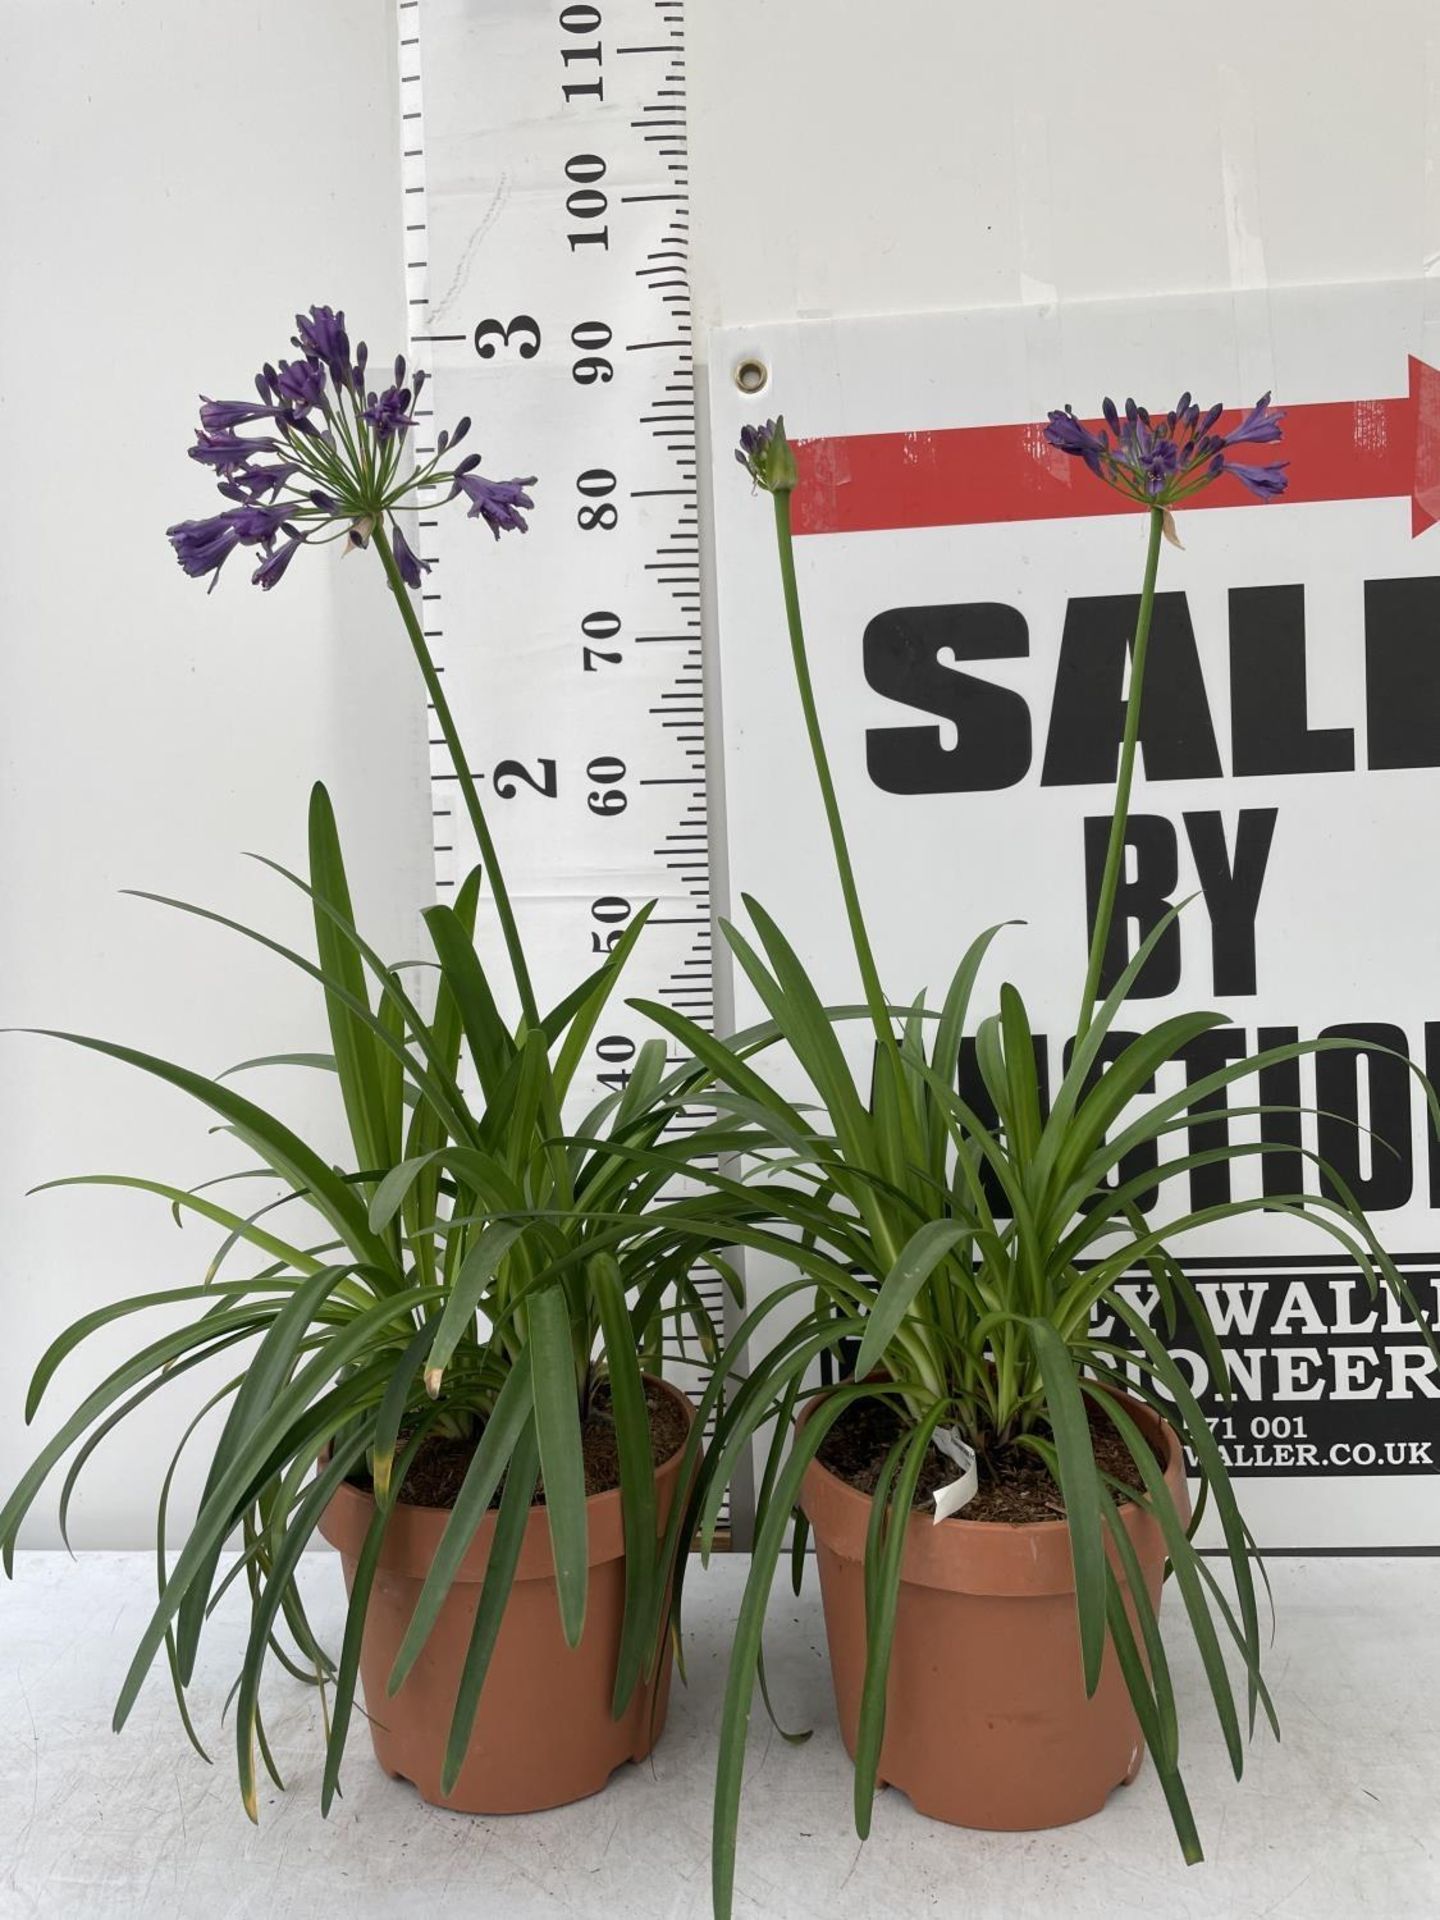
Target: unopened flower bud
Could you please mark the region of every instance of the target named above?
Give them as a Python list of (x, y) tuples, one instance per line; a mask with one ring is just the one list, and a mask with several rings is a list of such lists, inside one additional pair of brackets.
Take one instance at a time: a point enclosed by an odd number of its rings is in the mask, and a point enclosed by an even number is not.
[(735, 457), (750, 475), (757, 486), (770, 493), (791, 492), (799, 480), (794, 458), (785, 433), (783, 416), (758, 426), (748, 425), (742, 429)]

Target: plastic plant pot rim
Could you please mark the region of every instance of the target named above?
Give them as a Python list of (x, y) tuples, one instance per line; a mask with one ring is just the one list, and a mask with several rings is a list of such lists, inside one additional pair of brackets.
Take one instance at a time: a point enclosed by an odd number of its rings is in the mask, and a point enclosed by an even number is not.
[[(422, 1580), (428, 1572), (453, 1510), (415, 1505), (401, 1500), (394, 1505), (378, 1565), (388, 1574)], [(337, 1490), (320, 1522), (320, 1533), (347, 1558), (357, 1559), (376, 1508), (372, 1493), (346, 1482)], [(621, 1558), (624, 1552), (621, 1493), (618, 1486), (586, 1498), (588, 1565), (592, 1567)], [(546, 1509), (538, 1504), (529, 1517), (515, 1575), (516, 1581), (553, 1580), (555, 1573)], [(459, 1583), (479, 1583), (484, 1577), (498, 1515), (493, 1506), (479, 1523), (455, 1577)], [(663, 1517), (674, 1497), (685, 1450), (684, 1440), (655, 1470), (657, 1514)], [(645, 1380), (658, 1387), (684, 1411), (687, 1437), (694, 1420), (694, 1409), (687, 1396), (671, 1383), (648, 1375)]]
[[(1067, 1519), (1021, 1522), (968, 1520), (957, 1514), (936, 1525), (928, 1514), (919, 1510), (910, 1518), (902, 1568), (904, 1582), (956, 1591), (1022, 1597), (1074, 1592), (1074, 1577)], [(801, 1505), (819, 1542), (842, 1559), (864, 1562), (873, 1499), (834, 1474), (816, 1457), (807, 1467), (801, 1487)], [(1188, 1520), (1190, 1505), (1183, 1450), (1175, 1430), (1138, 1401), (1117, 1395), (1138, 1426), (1165, 1445), (1164, 1479), (1183, 1525)], [(1143, 1562), (1157, 1551), (1163, 1561), (1163, 1536), (1158, 1522), (1136, 1502), (1125, 1501), (1117, 1511)], [(797, 1417), (798, 1430), (827, 1396), (813, 1395)]]

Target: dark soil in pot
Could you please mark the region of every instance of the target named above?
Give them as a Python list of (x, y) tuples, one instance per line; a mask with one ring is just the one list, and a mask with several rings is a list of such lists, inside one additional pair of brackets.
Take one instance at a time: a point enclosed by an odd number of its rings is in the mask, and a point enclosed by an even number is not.
[[(997, 1452), (980, 1454), (979, 1489), (963, 1513), (964, 1520), (1022, 1524), (1063, 1519), (1065, 1510), (1059, 1489), (1042, 1460), (1028, 1448), (1012, 1445)], [(902, 1417), (892, 1403), (877, 1397), (853, 1401), (840, 1415), (821, 1445), (818, 1457), (829, 1471), (861, 1493), (872, 1494), (887, 1455), (902, 1430)], [(1126, 1445), (1110, 1421), (1096, 1408), (1088, 1409), (1091, 1438), (1099, 1471), (1138, 1493), (1143, 1491), (1142, 1479)], [(933, 1447), (922, 1464), (915, 1495), (915, 1508), (928, 1508), (934, 1492), (957, 1477), (957, 1467)], [(1162, 1468), (1165, 1458), (1151, 1443)]]
[[(433, 1435), (422, 1443), (402, 1486), (401, 1497), (408, 1505), (444, 1509), (453, 1507), (483, 1430), (478, 1428), (475, 1434), (461, 1438)], [(597, 1389), (581, 1431), (587, 1498), (620, 1486), (618, 1449), (607, 1386)], [(652, 1460), (657, 1468), (684, 1445), (689, 1428), (683, 1411), (662, 1387), (648, 1378), (644, 1381), (649, 1416)], [(369, 1492), (372, 1485), (368, 1469), (364, 1467), (351, 1477), (351, 1483)], [(543, 1481), (536, 1492), (535, 1505), (544, 1504)], [(497, 1508), (502, 1490), (497, 1489), (490, 1506)]]

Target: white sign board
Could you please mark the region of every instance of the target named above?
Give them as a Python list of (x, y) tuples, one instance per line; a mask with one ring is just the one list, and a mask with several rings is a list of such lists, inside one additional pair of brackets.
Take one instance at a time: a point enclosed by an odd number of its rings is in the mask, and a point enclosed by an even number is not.
[[(794, 506), (800, 583), (819, 702), (886, 988), (898, 1000), (941, 995), (962, 949), (980, 929), (1010, 919), (983, 976), (982, 1003), (1008, 977), (1026, 996), (1052, 1087), (1058, 1080), (1085, 970), (1089, 902), (1103, 854), (1145, 534), (1144, 517), (1039, 438), (1048, 409), (1069, 402), (1088, 419), (1106, 393), (1162, 409), (1184, 388), (1233, 408), (1272, 388), (1286, 420), (1292, 487), (1283, 503), (1261, 504), (1224, 479), (1179, 524), (1185, 549), (1163, 558), (1125, 897), (1129, 948), (1167, 902), (1194, 895), (1121, 1022), (1132, 1032), (1184, 1007), (1219, 1007), (1234, 1021), (1191, 1049), (1189, 1078), (1262, 1046), (1343, 1033), (1368, 1044), (1270, 1075), (1261, 1098), (1324, 1111), (1266, 1121), (1276, 1152), (1177, 1181), (1181, 1203), (1293, 1191), (1302, 1166), (1286, 1127), (1344, 1171), (1423, 1304), (1440, 1314), (1440, 1158), (1416, 1080), (1385, 1048), (1440, 1073), (1440, 532), (1440, 374), (1440, 288), (1411, 283), (787, 325), (721, 334), (711, 342), (711, 413), (719, 580), (717, 616), (731, 897), (753, 893), (797, 942), (827, 1001), (855, 999), (854, 966), (789, 667), (768, 500), (754, 499), (731, 454), (740, 426), (783, 410), (802, 465)], [(1176, 1249), (1214, 1308), (1237, 1393), (1216, 1421), (1262, 1547), (1384, 1550), (1440, 1547), (1440, 1377), (1411, 1326), (1373, 1303), (1334, 1243), (1286, 1216), (1260, 1211), (1189, 1236)], [(762, 393), (742, 393), (734, 370), (753, 359), (769, 371)], [(737, 980), (737, 1024), (761, 1016)], [(1259, 1139), (1259, 1122), (1236, 1117), (1230, 1137)]]

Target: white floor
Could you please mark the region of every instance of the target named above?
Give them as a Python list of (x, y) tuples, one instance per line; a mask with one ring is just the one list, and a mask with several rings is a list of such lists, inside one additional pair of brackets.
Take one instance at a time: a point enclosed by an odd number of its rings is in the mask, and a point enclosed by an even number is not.
[[(182, 1739), (164, 1678), (157, 1674), (120, 1738), (109, 1733), (109, 1710), (153, 1594), (153, 1562), (145, 1555), (21, 1555), (14, 1586), (0, 1589), (0, 1908), (4, 1920), (228, 1920), (249, 1915), (271, 1920), (553, 1920), (706, 1920), (712, 1738), (742, 1560), (720, 1561), (691, 1581), (690, 1688), (679, 1690), (653, 1768), (627, 1768), (595, 1799), (552, 1814), (488, 1821), (437, 1812), (377, 1771), (358, 1722), (340, 1805), (328, 1823), (318, 1817), (318, 1709), (312, 1692), (280, 1679), (272, 1690), (266, 1720), (289, 1791), (263, 1793), (259, 1830), (245, 1820), (234, 1785), (232, 1736), (218, 1721), (239, 1651), (239, 1617), (210, 1641), (197, 1721), (217, 1764), (207, 1768)], [(816, 1734), (798, 1749), (774, 1736), (757, 1703), (745, 1797), (736, 1906), (738, 1920), (912, 1920), (918, 1915), (1170, 1920), (1336, 1920), (1440, 1915), (1440, 1722), (1436, 1684), (1440, 1626), (1440, 1563), (1417, 1560), (1272, 1562), (1280, 1620), (1270, 1673), (1286, 1736), (1281, 1747), (1258, 1735), (1245, 1781), (1234, 1784), (1184, 1635), (1172, 1632), (1186, 1726), (1187, 1774), (1209, 1860), (1192, 1870), (1181, 1866), (1149, 1770), (1091, 1823), (1043, 1835), (1001, 1836), (950, 1829), (919, 1818), (898, 1793), (882, 1795), (870, 1841), (861, 1848), (849, 1824), (849, 1767), (835, 1733), (817, 1594), (776, 1598), (768, 1660), (777, 1708)], [(338, 1643), (342, 1588), (330, 1556), (314, 1555), (306, 1575), (315, 1623)]]

